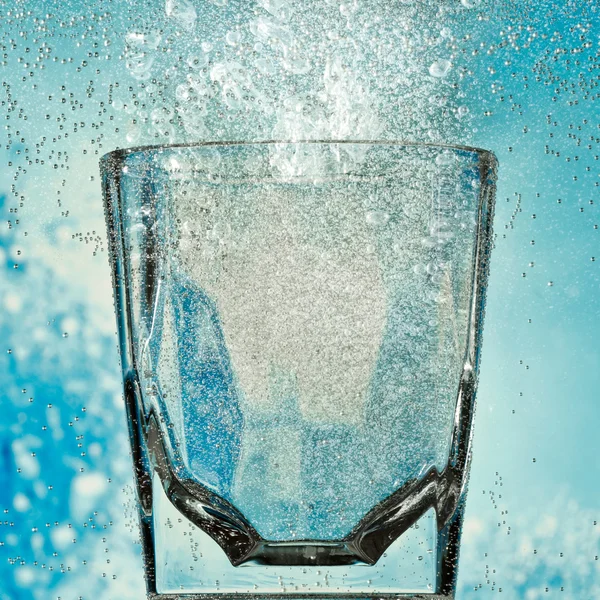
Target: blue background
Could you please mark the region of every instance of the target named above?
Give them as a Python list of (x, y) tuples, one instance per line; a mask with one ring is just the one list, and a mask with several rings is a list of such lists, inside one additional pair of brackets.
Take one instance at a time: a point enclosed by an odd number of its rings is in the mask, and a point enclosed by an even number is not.
[[(139, 118), (140, 86), (164, 75), (178, 54), (156, 56), (160, 69), (146, 79), (134, 78), (124, 41), (128, 30), (153, 25), (168, 35), (185, 26), (165, 20), (164, 2), (0, 2), (1, 114), (0, 145), (0, 380), (2, 391), (0, 434), (0, 600), (142, 599), (144, 589), (121, 384), (97, 161), (102, 154), (118, 146), (204, 139), (268, 138), (258, 117), (238, 111), (221, 127), (208, 124), (205, 137), (174, 120), (165, 138), (160, 115)], [(472, 466), (459, 576), (459, 598), (570, 598), (590, 600), (600, 597), (599, 419), (600, 340), (600, 110), (599, 8), (595, 2), (474, 2), (444, 2), (447, 20), (430, 22), (432, 32), (447, 26), (456, 38), (448, 122), (421, 123), (403, 131), (392, 117), (380, 136), (430, 141), (432, 124), (446, 142), (472, 144), (495, 151), (500, 163), (494, 249), (488, 297)], [(198, 17), (223, 11), (234, 21), (236, 3), (195, 3)], [(410, 92), (417, 96), (430, 85), (426, 64), (418, 65)], [(172, 103), (173, 90), (165, 85), (162, 106)], [(418, 37), (421, 30), (408, 19), (406, 32)], [(378, 111), (391, 116), (385, 97)]]

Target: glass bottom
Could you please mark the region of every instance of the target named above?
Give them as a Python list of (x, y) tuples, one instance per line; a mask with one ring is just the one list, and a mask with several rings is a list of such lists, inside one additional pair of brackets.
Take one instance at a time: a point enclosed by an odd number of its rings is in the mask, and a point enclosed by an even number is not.
[(329, 566), (292, 566), (243, 564), (237, 567), (232, 566), (224, 552), (214, 540), (179, 513), (166, 496), (156, 474), (153, 483), (153, 518), (156, 594), (149, 597), (159, 600), (190, 600), (207, 596), (225, 597), (231, 595), (263, 595), (287, 597), (341, 597), (379, 598), (389, 595), (411, 598), (434, 598), (437, 564), (437, 532), (435, 511), (431, 509), (392, 544), (374, 565), (360, 564)]

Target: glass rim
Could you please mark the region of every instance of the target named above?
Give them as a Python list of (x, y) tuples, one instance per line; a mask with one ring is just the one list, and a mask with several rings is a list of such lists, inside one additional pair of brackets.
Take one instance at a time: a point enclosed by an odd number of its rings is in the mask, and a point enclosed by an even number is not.
[(307, 145), (355, 145), (388, 146), (415, 148), (435, 148), (474, 153), (484, 162), (498, 163), (494, 152), (479, 147), (455, 144), (428, 142), (415, 142), (400, 140), (355, 140), (315, 139), (301, 140), (287, 139), (275, 140), (238, 141), (210, 141), (183, 143), (145, 145), (126, 148), (117, 148), (101, 156), (100, 163), (123, 160), (130, 155), (148, 153), (160, 150), (192, 149), (197, 148), (245, 146)]

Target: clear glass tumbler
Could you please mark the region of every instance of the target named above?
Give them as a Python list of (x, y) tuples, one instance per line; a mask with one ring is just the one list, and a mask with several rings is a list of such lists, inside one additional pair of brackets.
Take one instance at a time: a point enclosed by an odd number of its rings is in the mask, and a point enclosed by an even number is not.
[(490, 152), (472, 148), (403, 143), (330, 141), (320, 142), (213, 143), (118, 150), (105, 155), (101, 163), (125, 392), (139, 501), (149, 597), (166, 598), (247, 595), (303, 597), (453, 597), (474, 407), (491, 239), (496, 160)]

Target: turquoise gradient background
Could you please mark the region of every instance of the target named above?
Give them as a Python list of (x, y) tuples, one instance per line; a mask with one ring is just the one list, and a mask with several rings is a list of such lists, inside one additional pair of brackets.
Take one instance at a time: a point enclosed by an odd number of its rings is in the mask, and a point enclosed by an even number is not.
[[(600, 193), (600, 9), (595, 1), (549, 2), (448, 2), (448, 22), (432, 22), (431, 29), (450, 27), (457, 39), (458, 98), (466, 116), (446, 129), (454, 136), (446, 142), (472, 144), (495, 151), (500, 163), (495, 222), (496, 235), (488, 297), (472, 466), (459, 574), (458, 598), (559, 599), (593, 600), (600, 597), (600, 437), (597, 432), (600, 419)], [(123, 39), (135, 17), (150, 22), (165, 12), (163, 2), (48, 2), (0, 1), (0, 52), (1, 86), (0, 173), (0, 381), (2, 385), (0, 448), (0, 600), (143, 599), (144, 589), (124, 413), (97, 161), (102, 154), (119, 146), (160, 142), (151, 126), (138, 130), (133, 124), (140, 85), (126, 70)], [(248, 117), (238, 129), (234, 118), (213, 138), (247, 137), (253, 121)], [(194, 136), (175, 127), (172, 140), (189, 141)], [(428, 142), (422, 130), (415, 128), (410, 137)], [(402, 137), (403, 132), (392, 128), (381, 136)], [(236, 11), (233, 0), (223, 10)]]

